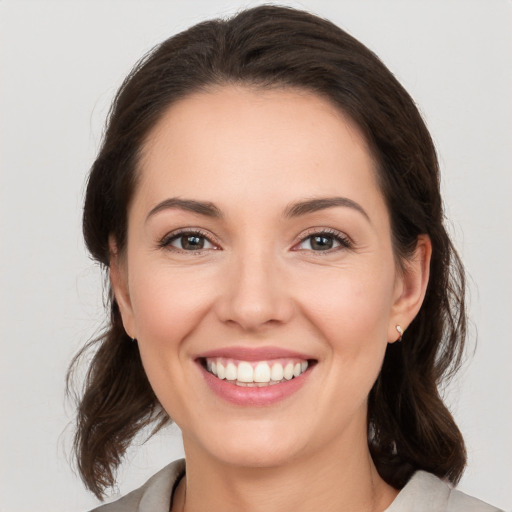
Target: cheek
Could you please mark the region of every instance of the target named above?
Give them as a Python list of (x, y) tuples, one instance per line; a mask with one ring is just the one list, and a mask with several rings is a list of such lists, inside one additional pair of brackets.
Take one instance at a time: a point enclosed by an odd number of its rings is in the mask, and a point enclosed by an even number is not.
[(131, 280), (131, 296), (139, 347), (142, 363), (151, 386), (163, 407), (174, 421), (182, 426), (187, 424), (188, 397), (187, 390), (190, 383), (186, 378), (187, 373), (183, 371), (189, 367), (191, 361), (187, 358), (190, 348), (187, 339), (198, 326), (209, 310), (212, 300), (209, 294), (213, 290), (200, 285), (206, 281), (197, 277), (202, 274), (149, 265), (145, 265)]
[(209, 278), (201, 273), (183, 269), (171, 269), (161, 265), (146, 265), (143, 271), (139, 271), (131, 280), (130, 291), (138, 338), (141, 349), (156, 356), (164, 353), (176, 357), (157, 358), (159, 364), (170, 364), (180, 356), (181, 344), (197, 326), (210, 308), (212, 287), (205, 287), (202, 283), (208, 282)]
[(333, 436), (340, 425), (359, 411), (365, 415), (368, 395), (380, 371), (387, 346), (388, 325), (393, 296), (393, 272), (379, 270), (375, 272), (340, 272), (317, 283), (321, 287), (310, 287), (315, 291), (309, 294), (309, 320), (320, 334), (327, 348), (325, 397), (319, 397), (319, 404), (332, 413)]
[(358, 346), (362, 344), (369, 343), (377, 336), (380, 341), (386, 341), (387, 328), (393, 299), (393, 272), (387, 272), (380, 267), (372, 271), (367, 268), (364, 272), (357, 269), (336, 269), (322, 276), (316, 275), (312, 277), (309, 283), (304, 279), (303, 299), (302, 303), (305, 311), (317, 328), (325, 334), (325, 338), (331, 340), (342, 338), (344, 342)]
[(393, 299), (394, 283), (394, 266), (377, 264), (373, 266), (367, 266), (363, 272), (361, 268), (334, 269), (320, 278), (319, 274), (303, 291), (303, 309), (309, 320), (324, 341), (329, 354), (326, 363), (333, 370), (328, 372), (330, 385), (336, 397), (336, 402), (345, 404), (347, 408), (364, 406), (368, 394), (379, 373), (387, 345), (388, 326)]

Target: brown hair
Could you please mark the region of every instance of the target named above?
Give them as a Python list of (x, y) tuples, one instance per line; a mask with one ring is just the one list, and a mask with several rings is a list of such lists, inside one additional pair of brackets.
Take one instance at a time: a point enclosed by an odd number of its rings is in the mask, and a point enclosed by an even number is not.
[[(368, 405), (368, 442), (375, 465), (384, 480), (400, 489), (416, 469), (423, 469), (457, 483), (467, 460), (462, 436), (437, 391), (440, 383), (460, 366), (466, 328), (464, 270), (444, 227), (437, 157), (431, 137), (412, 99), (390, 72), (370, 50), (331, 22), (302, 11), (281, 7), (263, 6), (244, 11), (229, 19), (203, 22), (163, 42), (139, 62), (123, 83), (113, 103), (101, 149), (89, 175), (83, 217), (84, 236), (90, 253), (106, 269), (109, 265), (109, 235), (113, 235), (121, 252), (126, 244), (127, 210), (136, 182), (139, 156), (144, 140), (169, 106), (190, 93), (231, 82), (263, 88), (288, 86), (312, 91), (330, 100), (360, 127), (377, 162), (380, 185), (390, 213), (394, 248), (398, 263), (410, 257), (420, 234), (428, 234), (433, 244), (430, 280), (422, 308), (404, 335), (403, 342), (388, 345), (381, 372), (370, 393)], [(142, 366), (137, 346), (124, 331), (115, 297), (109, 293), (110, 321), (104, 333), (84, 348), (72, 362), (67, 381), (88, 347), (97, 347), (89, 367), (78, 409), (75, 448), (79, 471), (87, 487), (99, 497), (115, 482), (115, 471), (131, 441), (142, 428), (153, 423), (155, 432), (170, 420), (151, 389)]]

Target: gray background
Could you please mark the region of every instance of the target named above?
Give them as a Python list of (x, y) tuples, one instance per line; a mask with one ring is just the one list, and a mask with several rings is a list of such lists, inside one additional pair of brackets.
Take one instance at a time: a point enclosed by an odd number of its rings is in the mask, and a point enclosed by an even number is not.
[[(103, 122), (113, 94), (132, 64), (156, 43), (202, 19), (231, 13), (239, 7), (258, 4), (234, 1), (0, 1), (0, 287), (0, 410), (0, 512), (85, 510), (96, 504), (69, 467), (72, 407), (64, 398), (64, 375), (71, 356), (100, 327), (103, 318), (101, 277), (99, 269), (87, 258), (80, 235), (80, 214), (85, 175), (100, 141)], [(472, 342), (478, 330), (478, 346), (470, 363), (449, 388), (446, 397), (467, 440), (470, 463), (459, 488), (512, 511), (512, 416), (510, 402), (512, 387), (511, 299), (512, 281), (511, 184), (512, 142), (512, 2), (505, 0), (397, 1), (310, 1), (286, 3), (303, 7), (334, 21), (372, 48), (399, 78), (419, 104), (438, 147), (443, 174), (443, 190), (451, 229), (471, 279)], [(144, 481), (152, 473), (182, 453), (179, 431), (174, 427), (142, 447), (130, 451), (127, 464), (121, 469), (119, 490), (123, 493)]]

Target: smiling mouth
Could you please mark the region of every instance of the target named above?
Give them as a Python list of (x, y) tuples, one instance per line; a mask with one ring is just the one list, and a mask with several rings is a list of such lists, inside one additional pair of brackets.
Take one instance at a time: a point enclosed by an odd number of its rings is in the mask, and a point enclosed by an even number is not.
[(299, 377), (316, 363), (316, 360), (293, 358), (284, 358), (266, 361), (248, 361), (238, 360), (221, 357), (209, 357), (207, 358), (200, 358), (199, 361), (203, 368), (218, 379), (223, 380), (234, 385), (244, 387), (266, 387), (284, 383)]

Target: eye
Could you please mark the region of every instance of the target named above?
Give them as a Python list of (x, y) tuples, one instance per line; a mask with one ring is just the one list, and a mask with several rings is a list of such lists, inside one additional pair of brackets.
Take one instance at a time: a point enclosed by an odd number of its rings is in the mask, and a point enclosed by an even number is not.
[(293, 250), (309, 250), (317, 252), (323, 252), (335, 250), (341, 248), (350, 248), (352, 245), (348, 237), (339, 232), (323, 231), (313, 233), (302, 239), (299, 243), (294, 246)]
[(174, 248), (181, 251), (194, 252), (192, 251), (213, 250), (218, 249), (218, 246), (211, 242), (205, 234), (197, 231), (181, 231), (181, 232), (168, 235), (162, 241), (160, 245), (167, 248)]

